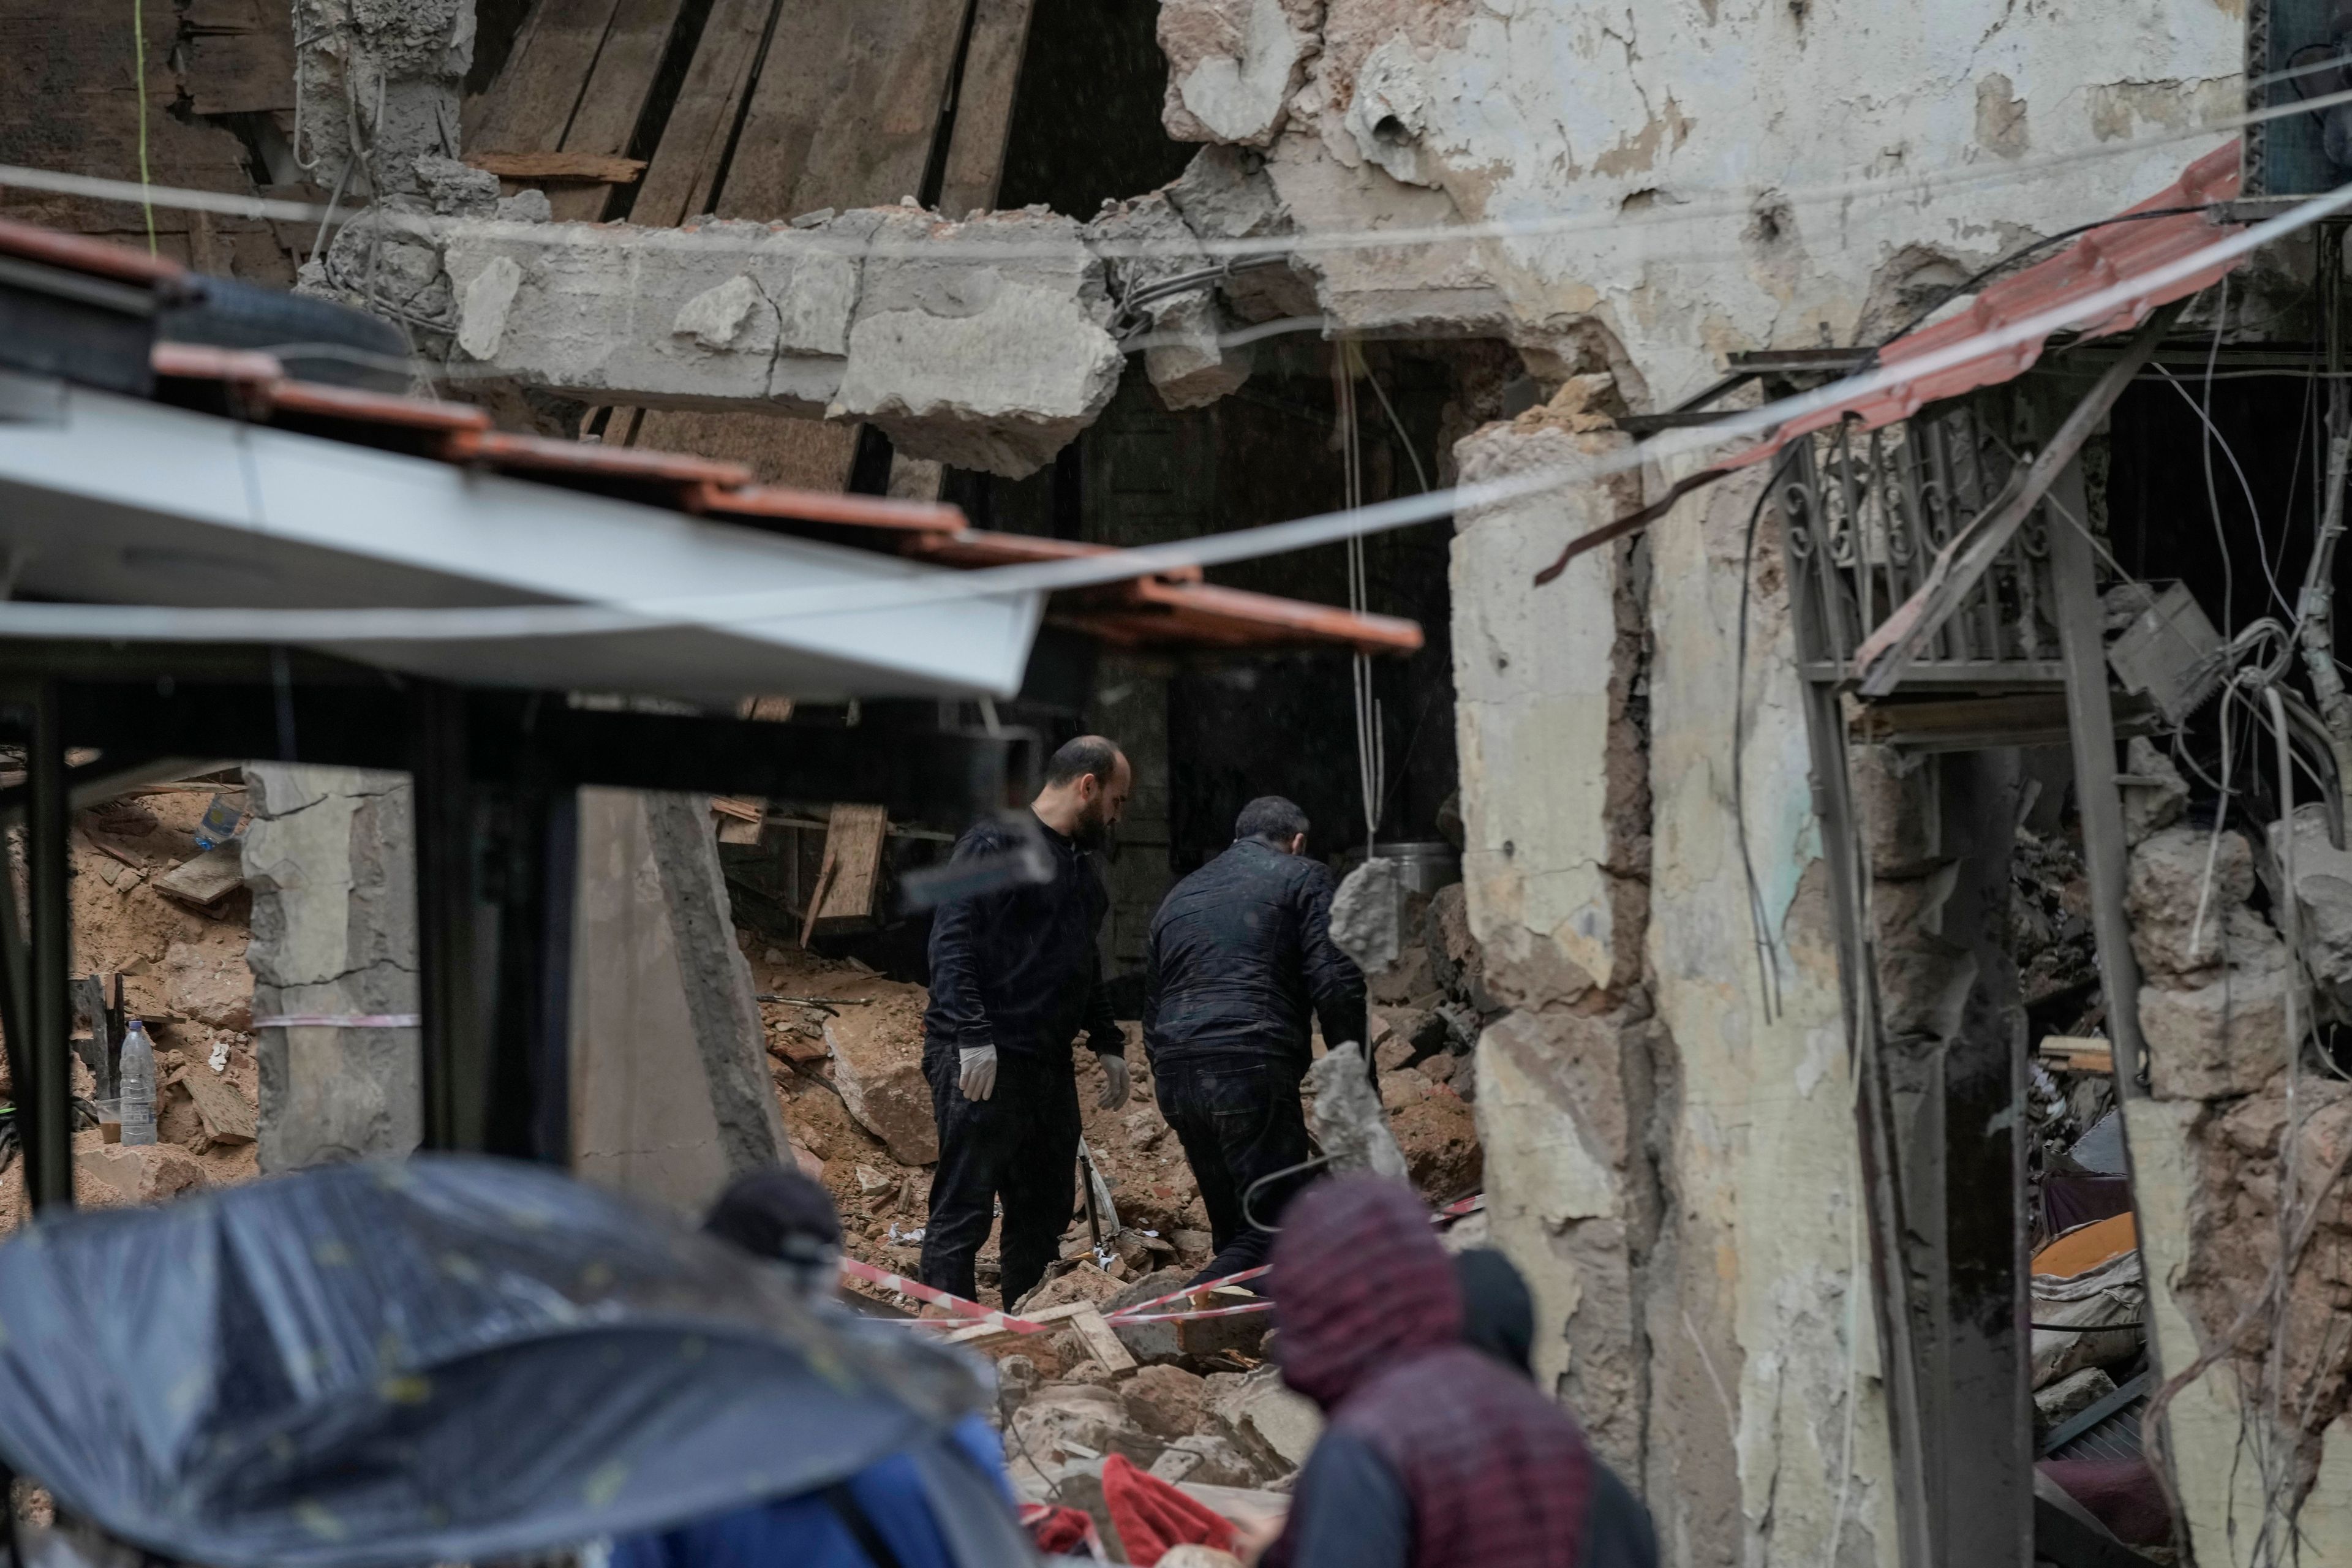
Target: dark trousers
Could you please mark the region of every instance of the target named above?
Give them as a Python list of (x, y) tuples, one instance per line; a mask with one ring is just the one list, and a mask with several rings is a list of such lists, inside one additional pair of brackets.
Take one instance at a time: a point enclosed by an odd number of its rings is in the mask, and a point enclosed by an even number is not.
[(1209, 1215), (1215, 1257), (1197, 1279), (1214, 1279), (1265, 1263), (1274, 1235), (1260, 1225), (1274, 1226), (1290, 1199), (1314, 1173), (1295, 1170), (1251, 1192), (1252, 1184), (1311, 1158), (1300, 1099), (1300, 1075), (1286, 1066), (1261, 1058), (1154, 1063), (1156, 1094), (1163, 1117), (1178, 1135)]
[(990, 1232), (998, 1198), (1003, 1205), (1000, 1264), (1003, 1301), (1007, 1310), (1036, 1285), (1058, 1255), (1061, 1236), (1071, 1220), (1075, 1199), (1075, 1168), (1081, 1125), (1074, 1071), (1066, 1048), (1057, 1063), (1001, 1053), (997, 1083), (989, 1100), (971, 1102), (961, 1091), (958, 1050), (927, 1042), (924, 1060), (939, 1136), (940, 1157), (932, 1180), (919, 1268), (924, 1284), (977, 1300), (976, 1258)]

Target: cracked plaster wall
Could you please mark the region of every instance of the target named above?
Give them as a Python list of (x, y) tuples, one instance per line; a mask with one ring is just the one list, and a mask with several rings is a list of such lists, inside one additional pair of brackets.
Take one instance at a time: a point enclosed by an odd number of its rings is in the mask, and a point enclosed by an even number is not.
[[(1455, 548), (1456, 657), (1470, 916), (1517, 1010), (1481, 1042), (1478, 1100), (1496, 1237), (1534, 1279), (1543, 1317), (1542, 1370), (1644, 1488), (1670, 1563), (1892, 1563), (1898, 1550), (1843, 1024), (1776, 540), (1758, 542), (1745, 691), (1745, 818), (1777, 965), (1780, 1011), (1765, 1017), (1731, 784), (1735, 653), (1751, 477), (1684, 503), (1632, 553), (1587, 555), (1546, 589), (1528, 580), (1568, 538), (1626, 508), (1617, 485), (1590, 487), (1464, 522)], [(1796, 193), (1862, 178), (2002, 169), (2189, 123), (2230, 106), (2243, 41), (2240, 8), (2202, 0), (2145, 14), (1943, 0), (1677, 0), (1654, 6), (1499, 0), (1332, 0), (1264, 162), (1286, 221), (1306, 231), (1535, 218), (1582, 225), (1543, 237), (1315, 253), (1307, 262), (1322, 311), (1364, 331), (1479, 331), (1513, 341), (1541, 376), (1603, 362), (1632, 406), (1666, 406), (1718, 376), (1728, 351), (1862, 342), (2019, 242), (2144, 199), (2213, 143), (2196, 139), (1903, 196), (1817, 204)], [(1563, 437), (1488, 431), (1461, 447), (1465, 474)], [(1635, 746), (1645, 768), (1646, 812), (1629, 826), (1615, 781)], [(1617, 866), (1641, 868), (1639, 911), (1610, 897)], [(1619, 635), (1630, 587), (1646, 643)], [(1683, 208), (1699, 222), (1632, 224)]]
[[(1564, 541), (1624, 510), (1640, 493), (1629, 474), (1464, 516), (1454, 542), (1455, 658), (1469, 912), (1496, 997), (1513, 1009), (1481, 1038), (1476, 1100), (1495, 1238), (1528, 1273), (1538, 1301), (1538, 1374), (1579, 1413), (1601, 1450), (1646, 1493), (1671, 1564), (1814, 1564), (1893, 1562), (1889, 1461), (1870, 1301), (1854, 1293), (1858, 1178), (1843, 1039), (1780, 581), (1768, 539), (1753, 601), (1747, 805), (1769, 914), (1780, 946), (1783, 1011), (1764, 1021), (1730, 798), (1731, 683), (1726, 679), (1751, 482), (1731, 485), (1643, 543), (1588, 553), (1545, 588), (1530, 580)], [(1455, 448), (1465, 479), (1599, 459), (1622, 448), (1582, 376), (1553, 405), (1475, 434)]]
[[(1318, 263), (1326, 310), (1365, 330), (1399, 330), (1433, 314), (1538, 347), (1589, 321), (1607, 330), (1662, 406), (1717, 377), (1725, 351), (1847, 342), (1899, 316), (1910, 302), (1891, 296), (1918, 269), (1905, 247), (1927, 247), (1955, 280), (2021, 241), (2129, 205), (2161, 188), (2220, 138), (2181, 140), (2001, 179), (2018, 163), (2180, 129), (2232, 108), (2243, 45), (2242, 5), (2231, 0), (2189, 0), (2151, 12), (1980, 0), (1671, 0), (1656, 5), (1512, 0), (1330, 0), (1266, 157), (1274, 186), (1303, 230), (1475, 220), (1592, 220), (1566, 233), (1444, 247), (1339, 253)], [(1973, 170), (1994, 178), (1825, 204), (1795, 199), (1806, 188)], [(1163, 15), (1227, 7), (1231, 0), (1163, 0)], [(1698, 221), (1658, 225), (1651, 221), (1679, 207)], [(1171, 111), (1171, 134), (1193, 130)]]

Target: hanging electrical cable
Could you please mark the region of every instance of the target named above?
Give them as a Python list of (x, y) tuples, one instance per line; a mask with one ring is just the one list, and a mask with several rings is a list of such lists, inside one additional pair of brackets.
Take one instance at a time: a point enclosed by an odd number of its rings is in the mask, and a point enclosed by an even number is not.
[[(1352, 658), (1352, 676), (1360, 788), (1361, 792), (1367, 859), (1373, 855), (1385, 793), (1385, 744), (1382, 706), (1375, 696), (1370, 657), (1360, 652)], [(1335, 355), (1335, 396), (1339, 429), (1345, 508), (1352, 512), (1363, 506), (1362, 458), (1355, 383), (1363, 367), (1360, 350), (1353, 339), (1341, 339)], [(1349, 609), (1360, 616), (1367, 612), (1369, 597), (1365, 537), (1356, 533), (1346, 540), (1346, 562)]]

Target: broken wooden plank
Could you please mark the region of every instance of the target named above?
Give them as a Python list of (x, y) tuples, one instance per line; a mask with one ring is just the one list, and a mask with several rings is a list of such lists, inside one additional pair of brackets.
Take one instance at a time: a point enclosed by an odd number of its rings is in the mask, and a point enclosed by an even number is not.
[(714, 210), (714, 188), (765, 39), (782, 0), (714, 0), (672, 112), (638, 188), (629, 218), (644, 226), (669, 227)]
[(808, 907), (804, 914), (799, 938), (799, 945), (805, 949), (811, 942), (822, 906), (828, 893), (838, 865), (828, 849), (818, 874)]
[(1072, 1315), (1071, 1325), (1090, 1356), (1097, 1362), (1114, 1377), (1136, 1369), (1138, 1363), (1104, 1318), (1098, 1307), (1087, 1302), (1081, 1310)]
[(113, 1053), (107, 983), (101, 975), (74, 976), (69, 986), (73, 1012), (90, 1027), (88, 1037), (75, 1037), (75, 1047), (91, 1071), (97, 1097), (111, 1098), (116, 1091), (110, 1085)]
[(541, 152), (560, 149), (616, 9), (619, 0), (537, 0), (496, 80), (484, 96), (480, 115), (466, 134), (466, 145), (472, 151)]
[(949, 218), (959, 219), (997, 205), (1006, 145), (1035, 0), (973, 0), (976, 8), (953, 110), (953, 124), (938, 206)]
[[(981, 1322), (958, 1330), (946, 1337), (946, 1343), (987, 1350), (1036, 1337), (991, 1322)], [(1034, 1324), (1055, 1324), (1071, 1321), (1083, 1312), (1095, 1312), (1099, 1321), (1098, 1304), (1079, 1301), (1047, 1308), (1024, 1315), (1021, 1321)]]
[(470, 165), (507, 179), (520, 181), (590, 181), (609, 184), (629, 184), (636, 181), (646, 165), (642, 160), (568, 151), (469, 153), (465, 161)]
[(894, 7), (858, 7), (858, 28), (845, 59), (839, 97), (826, 102), (798, 180), (776, 217), (824, 206), (851, 207), (890, 204), (919, 193), (940, 131), (967, 0), (904, 0)]
[(822, 902), (819, 918), (825, 920), (863, 920), (874, 917), (881, 878), (882, 859), (888, 834), (887, 807), (877, 805), (836, 804), (832, 809), (825, 844), (825, 860), (835, 867), (834, 878)]
[(766, 804), (762, 799), (716, 797), (711, 802), (714, 815), (719, 817), (718, 839), (721, 844), (755, 845), (761, 841), (765, 824)]
[[(629, 151), (681, 10), (681, 0), (619, 0), (578, 104), (559, 146), (566, 155), (607, 158), (619, 164), (637, 162), (619, 156)], [(643, 171), (641, 163), (626, 174), (598, 176), (600, 182), (550, 193), (553, 218), (561, 221), (595, 221), (602, 218), (614, 184), (632, 184)]]
[(203, 853), (152, 880), (155, 889), (201, 908), (214, 907), (244, 885), (240, 844), (232, 840)]
[(2114, 1071), (2112, 1042), (2105, 1037), (2074, 1037), (2052, 1036), (2041, 1040), (2038, 1050), (2045, 1063), (2067, 1071), (2110, 1074)]
[(188, 1093), (207, 1134), (215, 1143), (253, 1142), (257, 1137), (256, 1110), (226, 1079), (200, 1065), (184, 1068), (173, 1079)]
[(751, 89), (740, 134), (721, 187), (713, 194), (712, 209), (720, 216), (771, 220), (786, 218), (820, 206), (849, 207), (864, 204), (824, 196), (803, 202), (800, 188), (820, 126), (832, 115), (859, 119), (862, 109), (850, 97), (849, 53), (861, 31), (888, 32), (878, 7), (869, 10), (854, 0), (809, 0), (779, 15), (768, 53)]

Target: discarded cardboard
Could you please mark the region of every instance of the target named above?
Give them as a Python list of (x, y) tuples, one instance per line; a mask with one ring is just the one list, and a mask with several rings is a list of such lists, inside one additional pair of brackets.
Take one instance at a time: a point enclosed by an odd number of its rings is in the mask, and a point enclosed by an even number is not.
[(231, 841), (197, 856), (153, 880), (154, 889), (177, 900), (202, 908), (213, 908), (244, 885), (241, 845)]

